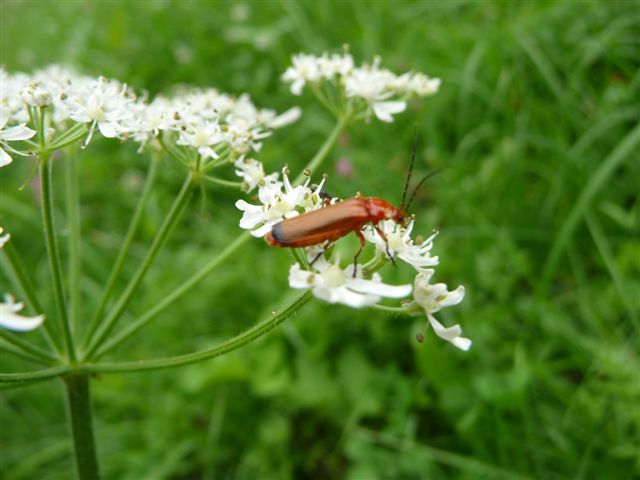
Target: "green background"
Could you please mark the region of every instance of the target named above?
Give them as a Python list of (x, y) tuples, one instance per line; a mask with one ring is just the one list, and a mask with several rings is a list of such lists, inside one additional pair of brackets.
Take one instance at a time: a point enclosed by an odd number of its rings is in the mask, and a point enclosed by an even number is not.
[[(398, 203), (406, 172), (414, 124), (419, 135), (417, 174), (439, 167), (443, 172), (428, 182), (416, 199), (417, 234), (440, 229), (434, 251), (442, 259), (434, 280), (467, 287), (465, 302), (438, 315), (444, 324), (460, 323), (474, 346), (465, 354), (428, 332), (424, 345), (413, 340), (423, 320), (314, 302), (265, 338), (229, 355), (182, 369), (141, 374), (96, 376), (93, 380), (97, 441), (105, 479), (273, 478), (428, 479), (470, 478), (619, 479), (640, 477), (640, 219), (638, 200), (640, 188), (640, 2), (171, 2), (75, 2), (3, 1), (1, 6), (1, 62), (8, 71), (32, 71), (53, 62), (73, 66), (88, 74), (114, 77), (153, 95), (184, 83), (251, 95), (257, 105), (282, 110), (298, 104), (305, 110), (301, 121), (269, 137), (259, 157), (271, 172), (287, 163), (294, 172), (303, 167), (332, 128), (332, 119), (307, 95), (295, 98), (279, 79), (294, 53), (339, 52), (345, 42), (359, 63), (381, 54), (384, 66), (398, 72), (414, 69), (443, 79), (438, 96), (414, 101), (391, 125), (376, 121), (350, 127), (324, 165), (331, 194), (347, 198), (359, 192)], [(157, 358), (213, 345), (256, 323), (292, 296), (286, 282), (292, 255), (256, 239), (135, 338), (108, 357), (112, 360)], [(82, 156), (83, 307), (88, 318), (121, 242), (149, 160), (135, 154), (135, 146), (96, 138)], [(73, 468), (62, 386), (53, 382), (2, 392), (0, 418), (1, 477), (13, 479), (68, 479)], [(120, 324), (148, 309), (240, 233), (236, 192), (212, 188), (205, 198), (194, 201)], [(2, 172), (1, 223), (11, 234), (45, 300), (50, 291), (36, 195), (32, 187), (17, 191), (32, 167), (20, 158)], [(167, 158), (125, 273), (134, 272), (181, 183), (183, 171)], [(412, 270), (405, 265), (382, 272), (388, 283), (409, 282)], [(3, 354), (1, 371), (23, 371), (34, 367)], [(341, 157), (354, 163), (354, 175), (343, 179), (334, 168)], [(59, 224), (64, 224), (63, 175), (57, 174), (58, 188)], [(357, 243), (350, 238), (344, 250), (355, 251)]]

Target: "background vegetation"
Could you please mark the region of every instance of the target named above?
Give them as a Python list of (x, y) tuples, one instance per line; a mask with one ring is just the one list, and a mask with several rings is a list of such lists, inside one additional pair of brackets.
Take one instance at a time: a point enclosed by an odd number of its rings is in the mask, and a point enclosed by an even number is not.
[[(75, 66), (85, 73), (115, 77), (152, 95), (184, 82), (236, 93), (249, 92), (258, 105), (283, 110), (295, 104), (305, 109), (302, 120), (269, 138), (259, 158), (273, 171), (287, 162), (295, 173), (311, 157), (331, 128), (331, 120), (309, 96), (293, 97), (279, 79), (294, 52), (339, 51), (346, 42), (359, 62), (381, 54), (385, 66), (397, 71), (413, 69), (443, 78), (440, 94), (414, 104), (392, 124), (376, 122), (348, 130), (325, 165), (333, 195), (349, 197), (359, 191), (397, 202), (406, 170), (413, 124), (419, 127), (419, 171), (442, 167), (442, 173), (424, 188), (415, 208), (420, 232), (440, 229), (435, 252), (443, 259), (435, 280), (468, 288), (464, 303), (442, 316), (443, 323), (460, 323), (475, 345), (467, 354), (429, 334), (423, 345), (413, 339), (423, 321), (313, 302), (267, 337), (227, 356), (180, 370), (96, 377), (93, 382), (98, 444), (104, 477), (129, 479), (254, 478), (446, 479), (465, 478), (623, 479), (640, 477), (640, 241), (640, 145), (640, 4), (636, 2), (171, 2), (2, 2), (0, 62), (10, 71), (30, 71), (53, 62)], [(292, 257), (257, 240), (109, 358), (122, 360), (166, 356), (215, 344), (252, 325), (290, 297), (286, 276)], [(88, 314), (120, 246), (149, 159), (135, 154), (135, 146), (99, 140), (86, 149), (82, 166), (83, 304)], [(13, 479), (68, 479), (74, 470), (61, 385), (53, 382), (2, 392), (0, 415), (1, 476)], [(145, 310), (239, 233), (235, 192), (211, 189), (203, 207), (195, 200), (130, 309), (130, 318)], [(44, 295), (48, 292), (47, 268), (36, 198), (31, 190), (16, 191), (29, 173), (29, 164), (19, 160), (2, 172), (2, 225), (9, 230)], [(179, 168), (167, 158), (129, 268), (137, 265), (180, 184)], [(351, 178), (339, 177), (333, 166), (345, 156), (355, 164)], [(3, 372), (34, 368), (5, 355), (0, 360)], [(386, 273), (397, 282), (410, 279), (408, 268)]]

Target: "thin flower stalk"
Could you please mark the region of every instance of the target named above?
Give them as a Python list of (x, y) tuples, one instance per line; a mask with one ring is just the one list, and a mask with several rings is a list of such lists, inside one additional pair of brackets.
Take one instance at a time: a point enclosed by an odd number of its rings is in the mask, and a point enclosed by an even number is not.
[(110, 297), (117, 278), (128, 254), (136, 232), (138, 230), (150, 193), (155, 182), (158, 162), (156, 155), (153, 155), (149, 164), (144, 187), (131, 220), (124, 240), (119, 250), (118, 255), (110, 273), (101, 297), (86, 334), (83, 345), (83, 349), (87, 348), (89, 343), (101, 321), (108, 301)]
[(4, 329), (0, 329), (0, 338), (12, 345), (21, 352), (27, 355), (29, 359), (39, 363), (47, 365), (58, 362), (60, 359), (49, 352), (38, 347), (30, 342), (23, 339), (18, 335)]
[(119, 298), (111, 311), (104, 320), (95, 335), (90, 342), (84, 357), (90, 359), (99, 346), (104, 342), (142, 282), (146, 273), (153, 263), (157, 254), (166, 241), (173, 228), (180, 217), (192, 195), (193, 191), (193, 175), (189, 173), (175, 201), (167, 215), (142, 263)]
[(69, 322), (73, 331), (76, 331), (80, 307), (80, 278), (81, 260), (80, 243), (81, 239), (80, 218), (79, 179), (77, 150), (70, 147), (67, 157), (64, 162), (66, 167), (66, 189), (68, 245), (68, 274)]
[(42, 199), (42, 212), (47, 250), (49, 260), (50, 270), (53, 282), (54, 293), (59, 323), (63, 332), (66, 353), (72, 363), (76, 363), (76, 352), (72, 329), (67, 312), (67, 307), (64, 293), (62, 275), (62, 270), (58, 245), (55, 230), (53, 214), (53, 197), (51, 187), (51, 177), (52, 165), (50, 156), (46, 154), (41, 157), (40, 162), (41, 195)]

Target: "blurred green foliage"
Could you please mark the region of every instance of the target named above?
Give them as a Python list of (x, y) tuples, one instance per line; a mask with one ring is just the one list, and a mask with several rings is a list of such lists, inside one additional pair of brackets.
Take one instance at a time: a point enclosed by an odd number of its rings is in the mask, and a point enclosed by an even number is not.
[[(236, 94), (248, 92), (258, 105), (282, 110), (300, 104), (306, 113), (297, 124), (275, 133), (259, 157), (273, 171), (287, 161), (294, 172), (306, 163), (331, 128), (331, 119), (307, 96), (293, 97), (279, 79), (294, 52), (338, 51), (346, 42), (359, 62), (381, 54), (384, 66), (399, 71), (414, 69), (443, 79), (439, 95), (414, 104), (392, 124), (376, 122), (349, 130), (326, 163), (331, 194), (347, 197), (359, 191), (397, 202), (407, 167), (413, 124), (419, 128), (419, 171), (442, 167), (442, 174), (428, 184), (416, 201), (417, 231), (441, 230), (434, 249), (442, 261), (435, 280), (468, 288), (464, 304), (442, 315), (443, 324), (460, 323), (475, 345), (465, 354), (429, 334), (424, 345), (412, 340), (422, 321), (312, 302), (295, 317), (260, 341), (230, 355), (180, 370), (93, 378), (98, 447), (105, 479), (261, 478), (439, 479), (458, 478), (630, 479), (640, 477), (640, 205), (640, 164), (637, 141), (608, 176), (601, 169), (638, 134), (640, 107), (640, 2), (596, 2), (213, 2), (151, 1), (83, 2), (3, 1), (1, 6), (1, 63), (10, 71), (30, 71), (53, 62), (75, 66), (85, 73), (115, 77), (153, 95), (180, 83), (214, 87)], [(156, 358), (213, 345), (257, 322), (290, 297), (286, 276), (292, 257), (257, 240), (109, 358), (120, 359)], [(88, 316), (115, 257), (149, 159), (136, 155), (134, 146), (100, 140), (82, 153), (83, 309)], [(3, 479), (68, 479), (73, 469), (61, 386), (55, 382), (2, 392), (0, 442)], [(202, 208), (196, 200), (158, 260), (123, 323), (144, 311), (239, 234), (236, 193), (211, 189)], [(37, 202), (31, 189), (17, 190), (29, 173), (27, 162), (17, 161), (2, 173), (2, 225), (9, 230), (45, 298), (48, 280)], [(140, 260), (180, 185), (181, 169), (167, 159), (127, 269), (131, 273)], [(343, 156), (354, 162), (355, 174), (346, 180), (335, 173), (335, 161)], [(26, 370), (34, 367), (4, 355), (2, 371)], [(391, 280), (408, 281), (410, 269), (386, 272)], [(59, 224), (64, 224), (64, 198), (59, 198)]]

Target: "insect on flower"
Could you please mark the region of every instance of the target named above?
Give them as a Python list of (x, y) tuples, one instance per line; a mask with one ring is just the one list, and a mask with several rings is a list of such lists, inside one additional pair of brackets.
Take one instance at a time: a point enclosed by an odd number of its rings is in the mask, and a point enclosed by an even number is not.
[[(356, 262), (365, 245), (365, 239), (360, 229), (370, 223), (380, 236), (387, 242), (385, 234), (379, 227), (378, 223), (384, 220), (391, 220), (404, 227), (409, 219), (407, 212), (417, 191), (425, 180), (434, 175), (437, 171), (429, 173), (418, 183), (405, 208), (405, 200), (415, 160), (417, 137), (414, 133), (410, 167), (405, 183), (400, 207), (396, 207), (385, 200), (377, 197), (355, 197), (287, 219), (275, 224), (265, 238), (271, 246), (292, 248), (297, 247), (305, 247), (323, 244), (323, 251), (333, 242), (353, 231), (360, 241), (360, 247), (354, 258), (354, 273)], [(389, 251), (387, 243), (387, 254), (395, 266), (395, 262)], [(311, 262), (315, 262), (322, 252)]]

